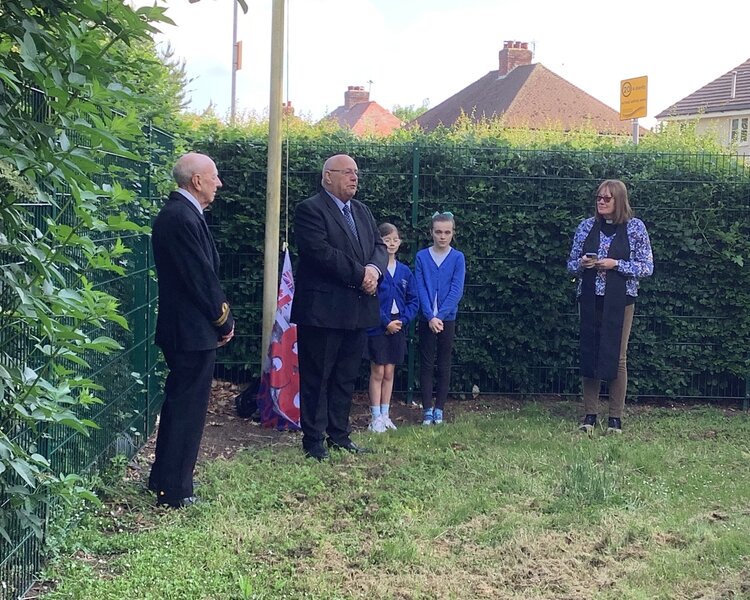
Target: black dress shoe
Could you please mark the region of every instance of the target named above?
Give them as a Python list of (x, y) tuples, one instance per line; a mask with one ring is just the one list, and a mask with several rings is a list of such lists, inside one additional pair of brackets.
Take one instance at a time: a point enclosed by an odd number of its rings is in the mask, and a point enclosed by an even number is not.
[(334, 442), (331, 438), (327, 438), (327, 446), (333, 450), (345, 450), (351, 453), (372, 453), (373, 451), (367, 448), (362, 447), (357, 445), (349, 439), (344, 440), (340, 442)]
[(313, 458), (319, 461), (323, 461), (329, 457), (329, 453), (322, 443), (319, 443), (315, 445), (304, 449), (305, 456), (308, 458)]
[(164, 497), (157, 498), (157, 506), (164, 506), (172, 508), (184, 508), (198, 504), (201, 502), (200, 498), (196, 496), (192, 496), (188, 497), (175, 499)]

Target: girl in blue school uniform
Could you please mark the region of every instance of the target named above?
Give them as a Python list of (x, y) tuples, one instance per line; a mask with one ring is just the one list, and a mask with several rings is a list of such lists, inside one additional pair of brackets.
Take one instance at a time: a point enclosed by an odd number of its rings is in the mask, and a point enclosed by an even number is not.
[(399, 249), (401, 242), (397, 228), (389, 223), (384, 223), (379, 226), (379, 232), (387, 248), (389, 259), (388, 265), (377, 291), (380, 307), (380, 326), (368, 330), (368, 341), (366, 356), (371, 362), (369, 388), (371, 419), (368, 429), (380, 433), (396, 428), (389, 416), (389, 411), (396, 365), (403, 363), (406, 350), (406, 333), (409, 323), (416, 317), (418, 310), (418, 299), (414, 275), (406, 265), (396, 260), (396, 255)]
[[(443, 413), (450, 385), (451, 357), (459, 302), (463, 294), (465, 275), (465, 258), (463, 254), (451, 246), (455, 228), (455, 221), (452, 212), (435, 212), (432, 217), (431, 231), (433, 242), (432, 246), (418, 252), (416, 258), (416, 277), (420, 308), (419, 327), (420, 377), (423, 411), (423, 425), (443, 424)], [(435, 394), (433, 401), (433, 387)]]

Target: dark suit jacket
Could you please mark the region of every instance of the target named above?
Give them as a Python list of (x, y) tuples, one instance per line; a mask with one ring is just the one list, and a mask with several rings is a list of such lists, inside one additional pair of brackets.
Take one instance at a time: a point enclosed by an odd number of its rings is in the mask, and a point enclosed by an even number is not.
[(296, 324), (338, 329), (358, 329), (376, 326), (379, 322), (379, 306), (377, 297), (366, 294), (360, 290), (366, 264), (376, 265), (382, 273), (386, 270), (388, 259), (387, 251), (370, 210), (359, 201), (352, 199), (350, 204), (359, 235), (359, 240), (354, 236), (335, 202), (325, 191), (303, 201), (296, 208), (294, 224), (298, 255), (298, 262), (295, 277), (295, 293), (290, 318)]
[(155, 264), (158, 277), (159, 305), (156, 329), (156, 343), (165, 351), (198, 351), (216, 348), (219, 338), (231, 332), (234, 321), (218, 278), (219, 256), (203, 216), (190, 201), (178, 192), (172, 192), (154, 222), (152, 232), (152, 244)]

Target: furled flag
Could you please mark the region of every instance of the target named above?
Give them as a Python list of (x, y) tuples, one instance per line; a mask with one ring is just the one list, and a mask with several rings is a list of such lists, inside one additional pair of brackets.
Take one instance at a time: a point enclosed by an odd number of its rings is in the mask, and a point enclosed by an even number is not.
[(263, 427), (281, 430), (299, 430), (300, 425), (299, 374), (297, 343), (297, 333), (296, 326), (290, 322), (291, 306), (294, 294), (294, 282), (288, 249), (285, 254), (278, 295), (276, 317), (272, 330), (268, 352), (263, 368), (257, 401)]

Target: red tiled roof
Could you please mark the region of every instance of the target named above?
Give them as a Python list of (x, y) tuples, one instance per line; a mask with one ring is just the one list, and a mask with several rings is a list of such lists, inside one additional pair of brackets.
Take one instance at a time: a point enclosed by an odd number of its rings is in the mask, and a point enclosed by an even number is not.
[(377, 135), (387, 135), (395, 129), (400, 128), (402, 124), (401, 120), (376, 102), (370, 101), (358, 103), (348, 109), (344, 106), (339, 106), (325, 118), (332, 119), (338, 122), (340, 126), (351, 129), (355, 134), (360, 135), (372, 134)]
[(517, 66), (503, 78), (498, 71), (491, 71), (486, 75), (417, 118), (414, 122), (426, 130), (432, 130), (440, 124), (451, 126), (463, 112), (473, 120), (500, 118), (506, 126), (536, 129), (555, 129), (570, 130), (586, 125), (593, 126), (599, 133), (628, 135), (632, 132), (631, 121), (620, 121), (618, 112), (567, 81), (540, 64)]
[[(697, 115), (702, 115), (732, 111), (743, 111), (750, 110), (750, 59), (674, 104), (655, 116), (658, 120), (674, 116)], [(734, 83), (735, 95), (732, 99), (732, 89)], [(736, 72), (736, 83), (733, 77)]]

